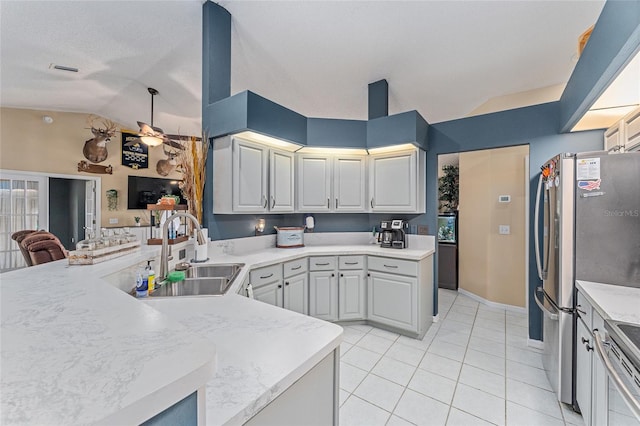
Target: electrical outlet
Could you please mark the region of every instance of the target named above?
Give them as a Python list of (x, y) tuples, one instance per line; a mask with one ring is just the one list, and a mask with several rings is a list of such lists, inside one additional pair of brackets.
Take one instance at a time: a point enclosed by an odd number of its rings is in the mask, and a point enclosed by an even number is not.
[(508, 225), (499, 225), (499, 234), (504, 235), (509, 235), (510, 233), (510, 226)]
[(428, 226), (426, 225), (417, 225), (417, 234), (420, 235), (428, 235)]
[(110, 218), (109, 220), (109, 224), (118, 224), (118, 218)]

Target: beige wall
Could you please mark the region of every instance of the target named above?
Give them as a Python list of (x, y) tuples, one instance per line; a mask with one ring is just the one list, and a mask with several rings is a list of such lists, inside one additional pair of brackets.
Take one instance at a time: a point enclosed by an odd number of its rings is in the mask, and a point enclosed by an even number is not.
[[(101, 165), (112, 165), (113, 175), (105, 175), (81, 173), (77, 171), (77, 163), (85, 159), (82, 153), (84, 142), (92, 137), (87, 121), (88, 114), (8, 108), (0, 108), (0, 169), (101, 177), (102, 226), (134, 226), (134, 216), (141, 216), (143, 225), (149, 222), (148, 212), (141, 210), (127, 210), (127, 183), (129, 175), (160, 177), (155, 170), (155, 165), (159, 159), (165, 158), (161, 147), (150, 148), (149, 168), (144, 170), (134, 170), (121, 164), (121, 138), (119, 133), (107, 144), (109, 156)], [(118, 193), (118, 207), (116, 211), (108, 211), (106, 193), (107, 189), (116, 189)], [(52, 124), (45, 124), (42, 120), (43, 115), (50, 115), (54, 120)], [(118, 224), (109, 224), (109, 218), (118, 218)], [(180, 178), (180, 174), (175, 172), (166, 178)]]
[[(459, 253), (459, 287), (490, 301), (521, 307), (525, 307), (525, 238), (526, 234), (525, 219), (525, 158), (529, 152), (528, 146), (515, 147), (460, 153)], [(499, 225), (510, 225), (510, 235), (499, 235)], [(498, 203), (498, 195), (511, 195), (511, 203)]]

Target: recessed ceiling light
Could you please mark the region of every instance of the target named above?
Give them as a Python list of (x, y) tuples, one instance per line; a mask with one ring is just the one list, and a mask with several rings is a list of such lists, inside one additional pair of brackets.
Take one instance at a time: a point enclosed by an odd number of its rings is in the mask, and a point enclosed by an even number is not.
[(51, 63), (53, 64), (50, 64), (49, 68), (57, 69), (58, 70), (71, 72), (75, 72), (77, 73), (79, 71), (78, 68), (60, 65), (58, 65)]

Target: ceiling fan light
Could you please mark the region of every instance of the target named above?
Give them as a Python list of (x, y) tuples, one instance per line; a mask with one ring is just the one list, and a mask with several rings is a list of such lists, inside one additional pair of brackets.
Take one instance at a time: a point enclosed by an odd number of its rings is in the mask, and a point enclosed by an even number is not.
[(140, 140), (147, 145), (153, 147), (161, 145), (163, 143), (163, 139), (153, 136), (142, 136), (141, 135)]

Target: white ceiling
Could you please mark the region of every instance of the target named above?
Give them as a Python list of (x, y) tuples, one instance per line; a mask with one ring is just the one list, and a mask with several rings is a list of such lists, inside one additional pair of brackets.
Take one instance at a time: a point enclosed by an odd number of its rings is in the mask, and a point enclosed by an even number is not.
[[(309, 117), (367, 119), (367, 84), (385, 77), (389, 82), (389, 114), (416, 109), (431, 123), (465, 117), (492, 99), (565, 84), (573, 71), (578, 36), (596, 21), (605, 1), (258, 1), (228, 0), (219, 2), (232, 14), (232, 94), (248, 89)], [(97, 113), (136, 129), (135, 121), (150, 121), (150, 97), (146, 87), (157, 88), (154, 123), (169, 133), (199, 134), (201, 109), (201, 0), (161, 1), (0, 1), (0, 100), (1, 106)], [(51, 63), (80, 68), (77, 74), (49, 69)], [(540, 101), (540, 97), (520, 97), (521, 105)]]

